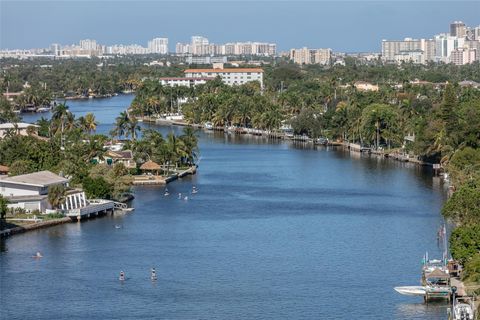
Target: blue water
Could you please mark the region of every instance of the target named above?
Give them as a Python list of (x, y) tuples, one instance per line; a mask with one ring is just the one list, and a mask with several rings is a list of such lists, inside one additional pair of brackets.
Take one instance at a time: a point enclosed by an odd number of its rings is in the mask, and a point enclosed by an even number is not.
[[(201, 156), (198, 174), (169, 184), (170, 196), (164, 197), (162, 187), (139, 187), (135, 188), (134, 213), (96, 219), (81, 223), (68, 224), (15, 236), (0, 244), (0, 319), (445, 319), (447, 306), (442, 304), (423, 305), (421, 298), (400, 296), (392, 288), (399, 285), (418, 285), (420, 276), (420, 259), (427, 249), (431, 256), (440, 255), (436, 242), (436, 231), (442, 222), (440, 210), (445, 195), (443, 186), (428, 170), (407, 164), (355, 155), (329, 148), (314, 149), (284, 142), (270, 143), (263, 139), (199, 132)], [(69, 102), (72, 112), (94, 111), (106, 130), (131, 96), (123, 96), (105, 100)], [(159, 280), (154, 284), (148, 279), (151, 266), (156, 268)], [(127, 279), (123, 284), (117, 280), (120, 270), (126, 271)], [(42, 251), (44, 258), (37, 260), (30, 258), (37, 251)], [(190, 197), (187, 201), (178, 199), (177, 193)], [(163, 133), (177, 128), (160, 127)], [(196, 194), (190, 194), (194, 185), (200, 191)]]

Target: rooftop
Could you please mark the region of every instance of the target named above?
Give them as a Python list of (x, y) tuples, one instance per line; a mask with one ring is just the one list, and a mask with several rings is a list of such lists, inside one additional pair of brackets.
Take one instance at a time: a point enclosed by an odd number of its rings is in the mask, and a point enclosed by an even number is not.
[(49, 171), (42, 171), (38, 172), (10, 177), (4, 177), (0, 178), (0, 183), (10, 183), (15, 184), (35, 186), (42, 187), (46, 187), (52, 185), (69, 182), (69, 180), (65, 178), (53, 173)]
[(24, 123), (18, 122), (20, 123), (6, 123), (0, 124), (0, 130), (15, 129), (15, 128), (20, 129), (25, 129), (32, 126), (35, 127), (39, 127), (39, 126), (34, 124), (28, 123)]

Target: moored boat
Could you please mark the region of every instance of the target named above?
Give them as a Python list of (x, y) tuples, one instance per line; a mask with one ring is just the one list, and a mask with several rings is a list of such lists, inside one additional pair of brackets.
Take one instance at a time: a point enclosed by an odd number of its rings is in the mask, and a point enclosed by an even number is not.
[(402, 286), (400, 287), (394, 287), (394, 290), (403, 295), (414, 296), (423, 296), (426, 294), (425, 287), (423, 286)]

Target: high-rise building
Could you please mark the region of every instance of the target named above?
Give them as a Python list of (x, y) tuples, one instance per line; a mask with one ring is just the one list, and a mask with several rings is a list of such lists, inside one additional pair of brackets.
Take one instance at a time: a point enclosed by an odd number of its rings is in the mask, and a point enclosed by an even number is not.
[(190, 44), (178, 43), (176, 45), (176, 51), (175, 49), (176, 54), (183, 55), (192, 53), (191, 52), (191, 48)]
[(60, 56), (61, 54), (61, 45), (56, 43), (52, 44), (51, 43), (50, 51), (56, 56)]
[(476, 59), (476, 50), (474, 49), (463, 48), (460, 48), (453, 50), (450, 55), (450, 62), (456, 65), (462, 65), (469, 64), (475, 61)]
[(478, 27), (472, 28), (473, 37), (473, 40), (480, 41), (480, 26), (476, 26)]
[(464, 38), (460, 38), (446, 34), (440, 34), (435, 36), (435, 61), (440, 62), (450, 63), (450, 56), (452, 51), (459, 48), (463, 48), (464, 44)]
[(80, 46), (82, 50), (92, 51), (97, 50), (97, 44), (96, 40), (86, 39), (80, 41)]
[(167, 54), (168, 52), (168, 38), (155, 38), (148, 42), (148, 50), (150, 53)]
[(200, 36), (192, 36), (191, 39), (191, 52), (188, 52), (197, 55), (205, 55), (210, 54), (210, 50), (209, 41), (207, 38)]
[(382, 40), (382, 59), (385, 61), (395, 61), (395, 55), (406, 52), (413, 51), (415, 52), (419, 50), (424, 51), (425, 41), (424, 39), (418, 39), (406, 38), (403, 40)]
[(321, 64), (326, 65), (330, 63), (331, 59), (331, 49), (310, 49), (305, 47), (298, 49), (290, 49), (290, 59), (294, 61), (294, 63), (301, 64)]
[(465, 37), (466, 35), (466, 28), (465, 24), (461, 21), (454, 21), (454, 22), (450, 24), (450, 36), (461, 38)]

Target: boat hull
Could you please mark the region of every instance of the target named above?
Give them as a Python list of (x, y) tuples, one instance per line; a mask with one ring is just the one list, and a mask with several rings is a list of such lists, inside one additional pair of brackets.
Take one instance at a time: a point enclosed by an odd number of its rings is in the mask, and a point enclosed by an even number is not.
[(421, 286), (405, 286), (401, 287), (395, 287), (394, 290), (403, 295), (412, 296), (424, 296), (426, 295), (426, 291), (425, 287)]

